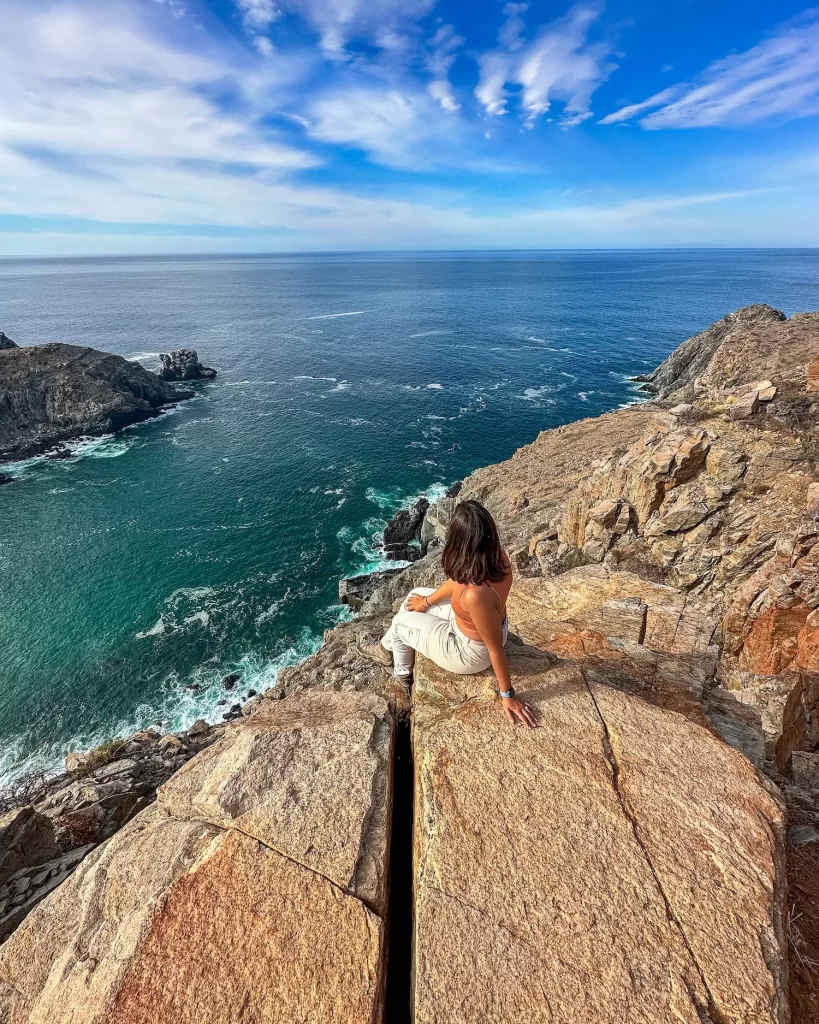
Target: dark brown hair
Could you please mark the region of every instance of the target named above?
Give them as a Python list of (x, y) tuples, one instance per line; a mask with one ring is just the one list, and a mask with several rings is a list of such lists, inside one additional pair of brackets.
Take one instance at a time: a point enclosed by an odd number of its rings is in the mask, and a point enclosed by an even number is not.
[(449, 578), (461, 584), (481, 584), (499, 582), (507, 577), (509, 570), (494, 519), (484, 506), (473, 500), (465, 500), (457, 505), (451, 518), (442, 555), (443, 568)]

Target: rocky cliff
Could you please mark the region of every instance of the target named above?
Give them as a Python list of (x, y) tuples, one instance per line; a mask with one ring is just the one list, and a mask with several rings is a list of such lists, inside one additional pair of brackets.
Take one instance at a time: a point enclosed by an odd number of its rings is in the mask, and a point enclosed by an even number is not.
[[(815, 429), (819, 383), (819, 313), (791, 317), (758, 305), (732, 314), (684, 345), (645, 381), (657, 400), (543, 433), (505, 463), (480, 470), (425, 514), (418, 536), (428, 553), (409, 568), (360, 589), (361, 617), (328, 632), (321, 650), (243, 708), (246, 719), (224, 726), (162, 786), (157, 801), (136, 814), (33, 910), (0, 951), (0, 1022), (379, 1021), (604, 1024), (807, 1024), (819, 1019), (819, 540), (819, 451)], [(453, 506), (463, 497), (478, 497), (493, 511), (517, 571), (509, 605), (513, 683), (538, 710), (539, 728), (530, 732), (507, 725), (488, 674), (456, 678), (419, 659), (412, 692), (356, 653), (355, 641), (381, 634), (396, 600), (412, 585), (441, 579), (439, 547)]]
[(163, 407), (192, 396), (194, 392), (178, 389), (136, 363), (86, 347), (58, 344), (18, 347), (12, 343), (10, 347), (0, 346), (0, 458), (17, 459), (44, 451), (61, 441), (85, 435), (95, 435), (110, 432), (157, 415)]

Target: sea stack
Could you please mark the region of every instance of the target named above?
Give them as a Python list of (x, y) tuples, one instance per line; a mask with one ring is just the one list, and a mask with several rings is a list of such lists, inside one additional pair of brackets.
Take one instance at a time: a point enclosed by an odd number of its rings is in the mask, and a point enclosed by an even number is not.
[(4, 332), (0, 331), (0, 351), (10, 349), (15, 349), (19, 347), (14, 341), (7, 336)]
[(205, 367), (199, 360), (196, 349), (183, 348), (173, 351), (169, 354), (160, 354), (161, 366), (159, 374), (164, 381), (185, 381), (203, 379), (211, 379), (216, 376), (216, 369)]

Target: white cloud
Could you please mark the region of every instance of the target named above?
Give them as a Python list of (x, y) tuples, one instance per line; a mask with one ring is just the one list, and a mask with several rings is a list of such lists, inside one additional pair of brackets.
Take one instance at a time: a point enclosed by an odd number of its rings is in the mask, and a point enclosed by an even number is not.
[[(258, 127), (253, 93), (269, 91), (276, 79), (257, 69), (236, 67), (222, 54), (197, 54), (159, 39), (124, 7), (79, 7), (62, 4), (43, 10), (15, 6), (7, 19), (7, 30), (0, 40), (0, 62), (3, 68), (3, 99), (0, 109), (0, 184), (11, 152), (46, 155), (56, 167), (62, 161), (73, 174), (106, 175), (122, 163), (183, 160), (249, 164), (265, 169), (283, 171), (315, 165), (316, 158), (283, 142)], [(239, 97), (236, 113), (229, 113), (206, 95), (209, 89), (229, 86)]]
[(628, 105), (602, 119), (602, 125), (626, 121), (652, 110), (639, 121), (646, 128), (685, 128), (724, 125), (746, 125), (776, 117), (797, 118), (819, 113), (819, 11), (813, 9), (798, 20), (784, 25), (772, 36), (750, 49), (714, 62), (691, 83), (682, 83), (662, 91), (642, 102)]
[(428, 87), (429, 93), (443, 109), (453, 113), (461, 107), (456, 100), (448, 77), (449, 72), (457, 57), (457, 50), (465, 41), (462, 37), (458, 36), (451, 25), (442, 25), (430, 41), (430, 53), (427, 63), (428, 68), (434, 78)]
[(424, 168), (440, 162), (447, 156), (460, 160), (465, 156), (453, 143), (460, 130), (459, 124), (452, 124), (426, 93), (409, 86), (390, 88), (366, 85), (353, 85), (346, 88), (334, 88), (316, 99), (309, 108), (310, 134), (315, 140), (363, 149), (380, 163), (399, 168)]
[(236, 0), (239, 8), (242, 13), (245, 24), (250, 28), (254, 30), (262, 31), (269, 27), (272, 22), (280, 16), (280, 12), (273, 0)]
[(527, 5), (509, 2), (504, 9), (506, 20), (499, 37), (501, 47), (483, 54), (479, 57), (480, 79), (474, 93), (489, 115), (503, 115), (508, 109), (507, 84), (521, 86), (521, 102), (530, 126), (556, 102), (563, 103), (562, 125), (576, 125), (590, 116), (591, 95), (616, 67), (608, 60), (610, 51), (606, 43), (588, 43), (589, 30), (599, 16), (601, 8), (598, 3), (578, 3), (567, 14), (541, 29), (533, 41), (527, 44), (522, 36), (525, 27), (521, 16)]
[(281, 0), (281, 8), (297, 14), (306, 20), (318, 33), (322, 49), (327, 56), (344, 59), (348, 57), (346, 46), (352, 39), (363, 38), (385, 49), (399, 49), (403, 44), (403, 31), (412, 26), (414, 21), (430, 12), (435, 5), (436, 0)]

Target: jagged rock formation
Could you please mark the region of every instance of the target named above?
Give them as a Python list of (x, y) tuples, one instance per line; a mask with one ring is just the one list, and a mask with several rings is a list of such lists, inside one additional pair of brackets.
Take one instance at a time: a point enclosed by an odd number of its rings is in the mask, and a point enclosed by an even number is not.
[(86, 347), (60, 344), (48, 344), (0, 351), (0, 458), (23, 458), (46, 450), (61, 441), (81, 436), (108, 433), (156, 415), (166, 406), (192, 396), (192, 392), (175, 389), (136, 363)]
[[(244, 715), (160, 788), (158, 802), (132, 819), (31, 913), (0, 951), (0, 1018), (4, 1024), (271, 1020), (380, 1021), (384, 988), (409, 992), (402, 1012), (421, 1024), (562, 1022), (812, 1024), (819, 1018), (819, 802), (819, 402), (819, 313), (785, 317), (764, 306), (735, 313), (689, 342), (651, 378), (661, 399), (546, 432), (505, 463), (480, 470), (422, 518), (419, 540), (430, 553), (384, 583), (364, 604), (359, 620), (329, 630), (319, 651), (241, 709)], [(441, 581), (440, 540), (458, 497), (482, 499), (495, 516), (518, 576), (508, 603), (513, 684), (538, 711), (539, 729), (510, 728), (487, 675), (454, 677), (419, 659), (413, 692), (356, 653), (356, 642), (377, 638), (410, 586)], [(407, 802), (391, 805), (392, 749), (412, 721), (415, 804), (412, 870), (399, 848), (387, 892), (387, 838), (406, 835)], [(383, 922), (403, 899), (413, 911), (413, 952), (383, 960)]]
[(384, 531), (383, 544), (385, 557), (390, 560), (400, 560), (415, 561), (421, 556), (420, 539), (422, 523), (429, 507), (429, 502), (425, 497), (421, 497), (411, 507), (400, 509), (387, 524)]
[(162, 379), (168, 381), (183, 381), (203, 379), (211, 379), (216, 376), (216, 370), (205, 366), (199, 361), (197, 350), (184, 348), (173, 351), (169, 354), (160, 354), (161, 368), (159, 374)]
[(2, 350), (13, 349), (18, 347), (14, 341), (7, 336), (4, 332), (0, 332), (0, 351)]
[(347, 605), (358, 612), (370, 598), (392, 577), (401, 572), (400, 568), (386, 570), (381, 570), (345, 578), (339, 581), (338, 593), (340, 603)]

